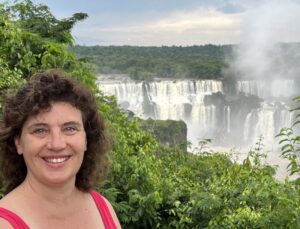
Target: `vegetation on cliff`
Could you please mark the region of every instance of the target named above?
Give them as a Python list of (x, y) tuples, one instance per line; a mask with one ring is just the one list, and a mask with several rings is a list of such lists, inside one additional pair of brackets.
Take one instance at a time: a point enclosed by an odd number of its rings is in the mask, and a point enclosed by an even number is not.
[(187, 149), (187, 126), (185, 122), (184, 121), (168, 120), (158, 120), (148, 119), (146, 120), (140, 120), (140, 125), (141, 129), (148, 131), (154, 135), (159, 143), (165, 145), (172, 147), (177, 148), (177, 147), (184, 151), (188, 150)]

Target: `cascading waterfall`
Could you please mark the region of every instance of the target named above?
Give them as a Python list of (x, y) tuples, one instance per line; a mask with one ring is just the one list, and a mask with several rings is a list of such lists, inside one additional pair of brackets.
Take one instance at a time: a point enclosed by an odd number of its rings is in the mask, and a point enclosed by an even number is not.
[(256, 135), (263, 136), (263, 137), (268, 145), (272, 145), (275, 133), (275, 124), (274, 115), (275, 111), (273, 107), (271, 107), (264, 103), (262, 108), (258, 110), (258, 121), (255, 126), (254, 129), (254, 133), (256, 133)]
[(293, 95), (294, 93), (293, 89), (294, 87), (294, 81), (292, 80), (282, 80), (276, 79), (274, 80), (265, 80), (253, 81), (255, 80), (247, 81), (238, 81), (237, 85), (238, 91), (243, 92), (247, 95), (256, 95), (264, 99), (272, 97), (289, 97)]
[(243, 133), (243, 141), (246, 142), (249, 140), (250, 134), (251, 123), (250, 123), (252, 115), (254, 114), (252, 112), (247, 114), (245, 123)]
[(230, 106), (226, 106), (225, 108), (225, 112), (226, 122), (225, 121), (226, 125), (226, 132), (229, 133), (231, 132), (230, 125)]
[[(278, 132), (280, 128), (291, 125), (292, 121), (292, 114), (285, 105), (280, 105), (267, 101), (262, 102), (261, 108), (252, 110), (245, 114), (241, 111), (233, 110), (231, 106), (227, 104), (213, 105), (204, 104), (204, 96), (219, 92), (223, 92), (223, 86), (221, 81), (215, 80), (161, 80), (149, 82), (140, 82), (130, 81), (124, 82), (109, 80), (99, 80), (99, 88), (106, 94), (111, 95), (115, 95), (121, 108), (131, 110), (137, 116), (144, 119), (150, 118), (164, 120), (170, 119), (175, 120), (182, 120), (186, 122), (188, 129), (188, 140), (195, 144), (200, 138), (212, 138), (214, 143), (221, 144), (228, 143), (231, 138), (235, 140), (229, 144), (244, 144), (252, 145), (261, 134), (267, 144), (274, 144), (274, 137)], [(292, 80), (276, 80), (266, 87), (264, 83), (255, 81), (238, 81), (237, 90), (248, 95), (256, 95), (264, 98), (271, 98), (277, 95), (290, 95), (293, 82)]]

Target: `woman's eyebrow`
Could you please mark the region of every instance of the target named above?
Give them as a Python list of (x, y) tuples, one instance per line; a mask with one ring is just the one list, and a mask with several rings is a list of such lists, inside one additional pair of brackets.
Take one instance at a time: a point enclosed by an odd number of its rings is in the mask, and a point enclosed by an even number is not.
[(33, 123), (29, 125), (28, 124), (28, 128), (41, 127), (47, 127), (48, 125), (47, 124), (42, 122), (37, 122), (39, 123)]
[(70, 121), (63, 123), (63, 126), (70, 125), (80, 126), (84, 125), (80, 122), (76, 121)]
[[(42, 127), (46, 127), (50, 126), (46, 123), (42, 122), (39, 122), (35, 123), (29, 124), (27, 128), (32, 129), (30, 128)], [(70, 121), (63, 123), (62, 126), (67, 126), (71, 125), (79, 127), (83, 126), (84, 125), (80, 122), (76, 121)]]

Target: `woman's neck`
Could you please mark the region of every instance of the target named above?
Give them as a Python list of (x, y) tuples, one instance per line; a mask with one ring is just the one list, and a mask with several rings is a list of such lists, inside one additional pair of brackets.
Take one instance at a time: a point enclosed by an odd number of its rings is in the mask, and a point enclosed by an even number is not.
[(31, 177), (27, 177), (24, 181), (20, 186), (21, 189), (23, 189), (24, 195), (28, 197), (28, 198), (32, 200), (35, 199), (39, 203), (55, 205), (60, 205), (65, 206), (73, 200), (81, 193), (76, 187), (75, 184), (75, 180), (62, 185), (50, 185), (39, 182), (34, 179), (29, 178)]

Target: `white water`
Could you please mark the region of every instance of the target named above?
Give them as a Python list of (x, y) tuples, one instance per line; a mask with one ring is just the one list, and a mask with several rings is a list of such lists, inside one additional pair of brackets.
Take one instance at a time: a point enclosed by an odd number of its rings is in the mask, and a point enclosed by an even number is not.
[(170, 119), (175, 120), (182, 120), (186, 122), (188, 127), (188, 139), (195, 142), (202, 136), (204, 137), (207, 132), (213, 129), (216, 124), (216, 119), (215, 108), (213, 105), (209, 106), (204, 106), (204, 96), (209, 95), (218, 91), (222, 92), (222, 84), (220, 81), (210, 80), (192, 81), (180, 80), (163, 80), (165, 81), (145, 82), (127, 82), (101, 81), (99, 85), (101, 90), (108, 95), (115, 95), (121, 108), (131, 110), (139, 117), (145, 119), (150, 118), (164, 120)]
[[(275, 136), (279, 132), (280, 128), (291, 126), (293, 116), (288, 107), (282, 103), (280, 104), (268, 101), (261, 104), (261, 108), (252, 110), (248, 113), (242, 116), (240, 110), (234, 114), (230, 106), (226, 105), (221, 110), (213, 105), (204, 105), (204, 99), (205, 95), (210, 95), (217, 92), (223, 92), (223, 86), (221, 81), (215, 80), (164, 80), (149, 82), (141, 82), (129, 81), (125, 82), (108, 80), (99, 80), (99, 88), (106, 94), (111, 95), (115, 95), (121, 108), (130, 110), (134, 112), (136, 116), (145, 119), (150, 118), (164, 120), (170, 119), (175, 120), (183, 120), (187, 124), (188, 132), (187, 139), (196, 145), (199, 139), (206, 138), (212, 138), (214, 143), (229, 146), (244, 147), (254, 145), (259, 136), (263, 136), (265, 145), (273, 149), (276, 143)], [(247, 94), (252, 94), (260, 96), (264, 98), (279, 97), (276, 95), (288, 95), (292, 93), (293, 80), (275, 80), (274, 82), (242, 81), (238, 82), (238, 90)], [(235, 139), (234, 142), (228, 142), (228, 139)]]
[[(214, 133), (218, 130), (218, 134), (228, 134), (232, 132), (237, 132), (236, 127), (234, 130), (232, 125), (237, 126), (238, 121), (241, 134), (241, 141), (250, 145), (254, 143), (261, 134), (269, 145), (274, 142), (274, 137), (278, 132), (280, 128), (290, 126), (292, 121), (292, 113), (288, 111), (288, 107), (269, 102), (262, 102), (261, 108), (253, 110), (244, 117), (244, 121), (238, 120), (232, 120), (232, 112), (230, 106), (224, 106), (222, 127), (216, 113), (217, 108), (213, 105), (205, 106), (204, 101), (204, 96), (223, 91), (222, 82), (215, 80), (162, 80), (151, 82), (141, 82), (129, 81), (125, 82), (113, 81), (100, 81), (99, 86), (103, 92), (109, 95), (115, 95), (121, 108), (130, 110), (134, 112), (136, 116), (145, 119), (150, 118), (164, 120), (170, 119), (175, 120), (182, 120), (186, 122), (188, 127), (188, 139), (194, 142), (201, 138), (209, 138), (214, 137)], [(277, 94), (283, 93), (290, 94), (293, 82), (289, 80), (285, 81), (277, 81), (268, 86), (272, 90), (265, 90), (266, 88), (262, 83), (258, 83), (254, 81), (240, 81), (238, 84), (238, 89), (247, 94), (259, 95), (264, 98), (273, 97)], [(257, 120), (254, 123), (255, 116)]]
[(278, 98), (279, 97), (288, 97), (293, 96), (294, 92), (293, 87), (294, 89), (294, 81), (292, 80), (285, 80), (276, 79), (272, 80), (267, 80), (253, 81), (255, 80), (249, 81), (238, 81), (238, 85), (237, 86), (239, 91), (243, 92), (247, 95), (251, 94), (252, 95), (256, 95), (260, 97), (265, 99), (267, 98), (274, 97)]

